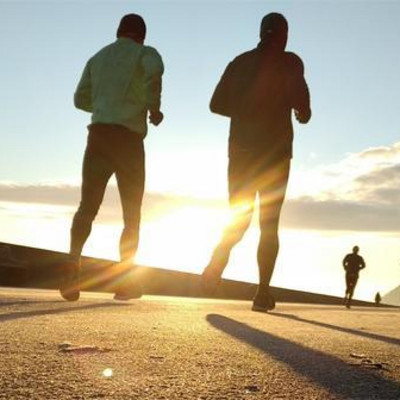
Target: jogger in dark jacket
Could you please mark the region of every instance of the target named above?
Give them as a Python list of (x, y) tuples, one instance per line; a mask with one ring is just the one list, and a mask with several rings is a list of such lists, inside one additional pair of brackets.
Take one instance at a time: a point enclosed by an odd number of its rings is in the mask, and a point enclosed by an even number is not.
[(344, 301), (346, 307), (349, 308), (351, 307), (351, 303), (354, 292), (359, 276), (359, 271), (365, 268), (366, 266), (364, 259), (358, 254), (359, 250), (359, 246), (354, 246), (351, 253), (347, 254), (344, 258), (342, 263), (344, 268), (346, 272), (345, 278), (346, 282), (346, 289)]
[(260, 35), (261, 40), (256, 48), (238, 56), (228, 65), (211, 98), (210, 111), (230, 118), (228, 183), (229, 187), (229, 199), (232, 210), (232, 221), (225, 230), (222, 238), (213, 253), (210, 262), (203, 273), (203, 282), (205, 287), (211, 290), (216, 287), (227, 264), (231, 250), (242, 238), (251, 221), (255, 199), (258, 193), (260, 205), (260, 226), (261, 234), (257, 253), (260, 281), (253, 303), (253, 311), (266, 311), (274, 308), (275, 302), (269, 292), (269, 286), (279, 248), (278, 229), (279, 218), (289, 175), (293, 136), (292, 109), (299, 123), (307, 123), (311, 116), (309, 91), (304, 76), (304, 69), (302, 61), (296, 54), (285, 51), (287, 41), (288, 25), (286, 20), (281, 14), (271, 13), (264, 17), (261, 24)]

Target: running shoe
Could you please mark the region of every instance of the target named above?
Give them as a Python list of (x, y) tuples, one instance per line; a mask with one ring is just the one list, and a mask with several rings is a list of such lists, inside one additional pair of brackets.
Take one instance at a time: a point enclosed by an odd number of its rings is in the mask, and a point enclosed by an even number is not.
[(62, 281), (60, 287), (60, 293), (63, 298), (68, 301), (77, 301), (80, 296), (80, 262), (73, 259), (68, 259), (63, 262), (61, 270), (62, 276)]
[(275, 307), (275, 301), (274, 297), (270, 294), (268, 290), (263, 290), (257, 289), (256, 295), (255, 296), (253, 300), (252, 311), (261, 312), (266, 312), (274, 309)]

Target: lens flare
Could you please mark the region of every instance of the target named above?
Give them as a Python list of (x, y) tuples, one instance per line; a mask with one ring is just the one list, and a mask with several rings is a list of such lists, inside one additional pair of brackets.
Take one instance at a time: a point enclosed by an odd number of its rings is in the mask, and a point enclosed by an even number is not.
[(111, 378), (113, 375), (113, 370), (110, 368), (106, 368), (102, 373), (102, 375), (106, 378)]

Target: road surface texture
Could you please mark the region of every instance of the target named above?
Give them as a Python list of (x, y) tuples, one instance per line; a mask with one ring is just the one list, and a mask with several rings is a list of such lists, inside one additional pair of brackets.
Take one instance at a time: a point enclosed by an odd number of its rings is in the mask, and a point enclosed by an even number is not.
[(12, 289), (0, 289), (0, 399), (74, 399), (297, 399), (400, 399), (400, 309), (354, 307), (350, 310), (337, 306), (310, 305), (279, 303), (273, 312), (266, 314), (250, 312), (250, 302), (148, 296), (126, 303), (114, 302), (109, 294), (84, 293), (78, 303), (68, 303), (61, 300), (55, 291)]

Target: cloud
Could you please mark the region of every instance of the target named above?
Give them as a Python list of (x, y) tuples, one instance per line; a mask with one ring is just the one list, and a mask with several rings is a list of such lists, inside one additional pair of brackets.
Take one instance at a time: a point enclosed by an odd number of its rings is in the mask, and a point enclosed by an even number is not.
[(358, 198), (366, 201), (381, 204), (395, 204), (400, 207), (400, 163), (392, 166), (378, 168), (370, 172), (371, 173), (361, 175), (356, 178), (354, 184), (356, 193)]
[(30, 203), (58, 205), (69, 206), (73, 206), (79, 204), (80, 188), (72, 185), (56, 184), (21, 184), (4, 182), (0, 182), (0, 201)]
[[(4, 202), (0, 209), (12, 211), (13, 215), (26, 214), (28, 208), (15, 207), (15, 204), (37, 205), (36, 211), (45, 212), (43, 205), (48, 205), (50, 210), (46, 215), (53, 213), (58, 215), (63, 214), (64, 216), (71, 217), (78, 207), (80, 199), (80, 186), (75, 185), (57, 184), (21, 184), (6, 182), (0, 182), (0, 202)], [(166, 215), (179, 209), (184, 206), (211, 207), (222, 207), (225, 202), (211, 199), (193, 198), (192, 197), (169, 194), (153, 193), (146, 192), (143, 200), (142, 217), (143, 221), (156, 219)], [(110, 223), (121, 222), (122, 212), (118, 190), (116, 186), (111, 184), (107, 188), (105, 196), (98, 215), (97, 221), (103, 223)], [(5, 203), (14, 204), (6, 207)], [(58, 206), (58, 210), (54, 207)]]
[(310, 196), (320, 201), (325, 200), (335, 200), (343, 202), (356, 201), (360, 203), (373, 201), (387, 203), (400, 203), (400, 141), (391, 146), (372, 148), (357, 153), (349, 154), (341, 161), (330, 165), (321, 165), (311, 170), (293, 171), (294, 188), (291, 189), (290, 197), (295, 198)]
[[(391, 146), (372, 148), (346, 156), (340, 163), (320, 167), (314, 170), (300, 173), (293, 171), (291, 181), (301, 189), (296, 193), (291, 193), (286, 200), (281, 219), (282, 226), (287, 228), (304, 229), (333, 230), (374, 231), (399, 232), (400, 228), (400, 141)], [(63, 211), (70, 219), (77, 208), (80, 198), (80, 187), (76, 185), (56, 184), (38, 184), (26, 185), (0, 182), (0, 201), (6, 209), (5, 202), (26, 204), (31, 203), (64, 207)], [(143, 207), (143, 222), (165, 217), (183, 207), (194, 207), (220, 209), (227, 207), (227, 199), (207, 199), (178, 195), (171, 193), (145, 193)], [(118, 191), (115, 185), (109, 185), (97, 221), (104, 223), (121, 223), (121, 210)]]
[(314, 170), (295, 174), (295, 178), (298, 185), (298, 191), (291, 194), (283, 215), (282, 222), (291, 226), (302, 227), (306, 226), (310, 229), (329, 229), (352, 230), (381, 231), (400, 231), (400, 141), (390, 146), (370, 148), (357, 153), (348, 154), (344, 159), (337, 163), (318, 167)]
[(355, 155), (356, 158), (371, 159), (383, 161), (386, 160), (391, 162), (400, 156), (400, 142), (396, 142), (391, 146), (383, 146), (372, 148), (367, 149)]
[(397, 232), (400, 230), (400, 212), (399, 207), (389, 205), (369, 204), (344, 201), (328, 200), (320, 201), (310, 198), (290, 199), (284, 206), (281, 220), (282, 226), (295, 229), (302, 229), (354, 231)]

